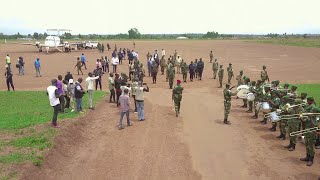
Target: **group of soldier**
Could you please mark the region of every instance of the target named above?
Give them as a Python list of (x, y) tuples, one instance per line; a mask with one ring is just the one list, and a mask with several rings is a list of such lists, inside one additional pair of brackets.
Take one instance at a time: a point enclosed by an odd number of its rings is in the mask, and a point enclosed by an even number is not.
[[(300, 138), (305, 141), (306, 152), (306, 156), (300, 159), (301, 161), (305, 161), (307, 166), (312, 166), (315, 153), (315, 148), (320, 149), (320, 137), (317, 131), (320, 109), (316, 104), (315, 99), (303, 92), (299, 95), (297, 91), (299, 89), (294, 85), (290, 85), (286, 83), (281, 88), (279, 79), (271, 82), (268, 75), (266, 65), (262, 66), (262, 70), (260, 74), (260, 79), (256, 81), (251, 81), (249, 77), (244, 75), (242, 70), (240, 70), (239, 74), (236, 78), (237, 82), (236, 86), (231, 87), (230, 83), (234, 75), (231, 62), (227, 68), (228, 82), (223, 92), (224, 96), (224, 124), (232, 124), (228, 121), (228, 117), (231, 107), (231, 97), (236, 95), (237, 93), (231, 90), (235, 87), (238, 87), (242, 85), (247, 85), (249, 88), (249, 93), (253, 93), (254, 97), (254, 100), (248, 101), (247, 99), (243, 99), (243, 104), (242, 108), (248, 108), (246, 112), (249, 113), (253, 113), (252, 119), (258, 119), (259, 112), (262, 108), (261, 103), (268, 103), (270, 108), (270, 112), (275, 112), (278, 116), (278, 120), (274, 121), (271, 121), (272, 126), (269, 131), (275, 132), (279, 124), (280, 134), (277, 138), (282, 141), (286, 139), (289, 134), (289, 145), (285, 146), (290, 151), (294, 151), (297, 143), (298, 135), (302, 135)], [(221, 89), (222, 83), (224, 71), (222, 65), (219, 66), (216, 58), (212, 66), (214, 80), (218, 71), (220, 86)], [(263, 125), (267, 124), (267, 119), (270, 118), (270, 113), (263, 112), (261, 123)]]

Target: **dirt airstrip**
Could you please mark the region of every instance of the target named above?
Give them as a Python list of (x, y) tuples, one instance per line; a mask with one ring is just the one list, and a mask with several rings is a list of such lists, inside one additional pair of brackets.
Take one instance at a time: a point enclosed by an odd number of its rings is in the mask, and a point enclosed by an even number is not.
[[(183, 83), (184, 90), (181, 114), (179, 118), (174, 117), (173, 105), (170, 96), (171, 92), (163, 75), (158, 75), (158, 83), (153, 85), (150, 77), (145, 78), (151, 90), (146, 96), (146, 102), (145, 106), (146, 122), (137, 122), (136, 114), (130, 113), (134, 125), (119, 131), (117, 127), (119, 115), (115, 104), (101, 102), (96, 110), (88, 112), (87, 116), (77, 119), (72, 123), (63, 122), (62, 134), (56, 138), (54, 147), (46, 156), (45, 161), (41, 168), (29, 166), (22, 170), (22, 179), (316, 179), (320, 174), (319, 151), (316, 151), (315, 163), (312, 167), (308, 167), (298, 159), (306, 154), (303, 144), (297, 144), (296, 152), (289, 152), (283, 147), (289, 141), (279, 141), (276, 137), (280, 132), (272, 133), (268, 130), (270, 124), (263, 126), (256, 120), (251, 119), (251, 114), (247, 114), (244, 109), (240, 108), (242, 101), (233, 99), (230, 117), (232, 125), (228, 126), (222, 124), (223, 114), (223, 104), (222, 89), (217, 88), (219, 83), (212, 78), (211, 64), (208, 62), (210, 50), (213, 50), (215, 58), (226, 67), (229, 62), (233, 64), (235, 75), (241, 70), (252, 79), (257, 79), (260, 74), (261, 66), (266, 64), (270, 79), (293, 83), (319, 83), (320, 79), (317, 75), (320, 64), (320, 49), (259, 44), (236, 41), (136, 41), (136, 49), (145, 65), (146, 63), (145, 55), (148, 50), (152, 54), (156, 48), (160, 54), (163, 47), (166, 51), (167, 56), (176, 50), (188, 63), (196, 58), (202, 57), (205, 61), (204, 77), (202, 81)], [(26, 62), (26, 75), (21, 77), (17, 75), (17, 69), (14, 69), (14, 83), (17, 90), (44, 90), (49, 84), (51, 79), (70, 70), (77, 79), (75, 68), (75, 56), (85, 53), (89, 62), (89, 69), (84, 71), (85, 75), (94, 68), (96, 59), (103, 55), (94, 50), (87, 50), (69, 53), (53, 53), (49, 55), (38, 53), (36, 49), (32, 47), (6, 44), (0, 46), (0, 56), (2, 60), (0, 64), (0, 74), (4, 74), (4, 56), (9, 53), (14, 65), (18, 56), (23, 56)], [(33, 62), (38, 56), (41, 60), (43, 77), (36, 79)], [(132, 42), (122, 41), (118, 42), (109, 42), (112, 46), (116, 43), (118, 48), (123, 47), (132, 49)], [(128, 72), (128, 61), (119, 67), (122, 72)], [(4, 75), (0, 84), (1, 91), (6, 89)], [(103, 81), (104, 91), (107, 87), (107, 75), (103, 75)], [(103, 54), (110, 57), (111, 51)], [(177, 75), (177, 79), (181, 79), (182, 75)], [(236, 83), (233, 78), (232, 84)]]

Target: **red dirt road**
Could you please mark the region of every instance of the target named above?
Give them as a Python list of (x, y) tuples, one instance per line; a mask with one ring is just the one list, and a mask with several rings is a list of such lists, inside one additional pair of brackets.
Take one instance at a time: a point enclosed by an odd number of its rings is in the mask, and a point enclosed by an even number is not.
[[(163, 75), (159, 75), (157, 85), (152, 85), (149, 77), (145, 78), (151, 90), (146, 96), (146, 122), (137, 122), (137, 114), (130, 113), (134, 125), (119, 131), (117, 127), (119, 117), (117, 109), (114, 104), (102, 102), (95, 111), (90, 111), (85, 117), (78, 119), (72, 124), (63, 122), (62, 134), (56, 138), (55, 146), (46, 156), (44, 165), (40, 168), (32, 167), (24, 169), (22, 179), (316, 179), (320, 174), (319, 151), (316, 151), (315, 163), (312, 167), (308, 167), (298, 159), (306, 154), (303, 144), (298, 144), (296, 151), (290, 152), (283, 147), (288, 141), (280, 141), (275, 138), (280, 132), (272, 133), (268, 131), (270, 124), (263, 126), (257, 121), (250, 118), (251, 114), (247, 114), (244, 109), (240, 108), (242, 101), (233, 99), (230, 117), (232, 126), (222, 125), (223, 113), (223, 104), (222, 89), (217, 88), (218, 82), (212, 79), (211, 64), (207, 62), (208, 52), (212, 49), (220, 62), (226, 67), (229, 62), (233, 63), (236, 75), (241, 68), (252, 79), (258, 78), (262, 64), (267, 65), (270, 78), (290, 82), (319, 82), (319, 78), (314, 75), (318, 72), (320, 53), (319, 49), (255, 44), (236, 41), (155, 41), (141, 42), (137, 41), (137, 50), (140, 54), (141, 59), (145, 59), (145, 51), (165, 48), (168, 55), (176, 49), (188, 63), (191, 59), (203, 57), (206, 61), (203, 81), (183, 83), (185, 89), (182, 102), (181, 117), (175, 118), (169, 89)], [(73, 57), (81, 53), (63, 54), (57, 53), (49, 55), (30, 53), (24, 52), (25, 59), (30, 59), (27, 66), (32, 67), (31, 59), (38, 56), (42, 59), (44, 78), (35, 78), (30, 74), (24, 77), (15, 77), (16, 86), (20, 89), (43, 89), (48, 85), (51, 78), (56, 77), (58, 73), (65, 73), (75, 62)], [(85, 51), (90, 61), (99, 57), (99, 53), (95, 51)], [(131, 47), (131, 42), (117, 42), (118, 47)], [(121, 70), (127, 72), (127, 61), (120, 66)], [(16, 49), (12, 49), (10, 55), (19, 56)], [(0, 52), (6, 52), (11, 45), (6, 45)], [(89, 63), (90, 69), (94, 67), (93, 61)], [(106, 89), (106, 75), (103, 84)]]

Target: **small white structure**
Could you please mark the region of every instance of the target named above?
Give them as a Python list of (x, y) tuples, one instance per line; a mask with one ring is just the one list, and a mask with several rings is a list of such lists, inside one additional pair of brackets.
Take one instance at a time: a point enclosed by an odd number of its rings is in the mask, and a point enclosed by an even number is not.
[(182, 40), (189, 39), (189, 38), (181, 36), (176, 38), (178, 40)]

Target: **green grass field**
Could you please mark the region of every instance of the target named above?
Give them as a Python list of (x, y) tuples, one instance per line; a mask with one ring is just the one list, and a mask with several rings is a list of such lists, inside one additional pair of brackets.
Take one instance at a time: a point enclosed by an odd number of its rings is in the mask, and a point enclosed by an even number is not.
[(296, 84), (296, 85), (298, 88), (299, 96), (300, 94), (300, 93), (304, 92), (308, 94), (308, 97), (313, 96), (318, 106), (320, 105), (320, 84)]
[(269, 44), (273, 44), (282, 45), (293, 46), (310, 47), (314, 47), (319, 48), (320, 46), (320, 38), (305, 38), (307, 39), (301, 38), (271, 38), (269, 39), (262, 39), (246, 40), (246, 42), (251, 42)]
[[(40, 166), (43, 161), (43, 151), (49, 149), (53, 146), (53, 138), (59, 133), (59, 129), (51, 128), (49, 125), (52, 119), (53, 109), (50, 105), (46, 92), (40, 91), (18, 91), (14, 92), (0, 91), (0, 120), (0, 179), (10, 179), (11, 175), (17, 172), (6, 172), (6, 167), (27, 162), (32, 162), (35, 166)], [(76, 112), (71, 112), (68, 109), (69, 113), (58, 115), (58, 123), (64, 119), (68, 119), (80, 116), (80, 114)], [(93, 100), (95, 105), (101, 100), (102, 100), (106, 93), (102, 91), (95, 91)], [(83, 99), (83, 108), (88, 109), (88, 99), (86, 94)], [(43, 126), (42, 124), (49, 124)]]

